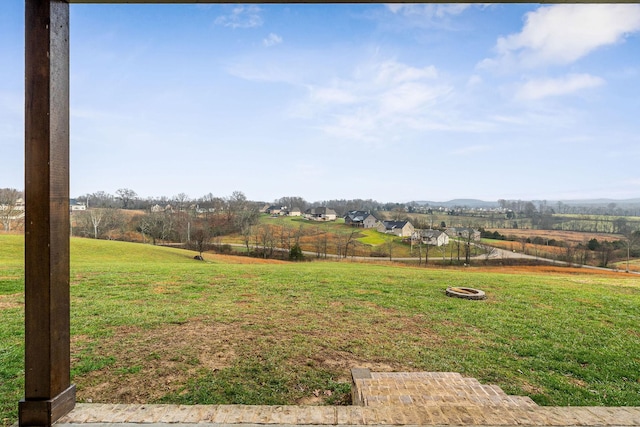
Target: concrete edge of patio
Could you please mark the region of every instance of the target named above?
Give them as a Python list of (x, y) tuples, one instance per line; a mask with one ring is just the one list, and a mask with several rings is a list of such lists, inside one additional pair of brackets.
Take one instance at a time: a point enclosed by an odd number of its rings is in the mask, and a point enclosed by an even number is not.
[(92, 404), (82, 403), (55, 424), (60, 427), (87, 427), (128, 424), (165, 425), (169, 424), (173, 426), (191, 424), (225, 426), (252, 426), (261, 425), (284, 426), (338, 425), (343, 426), (375, 425), (494, 426), (640, 426), (640, 407), (545, 407), (523, 408), (479, 407), (451, 406), (445, 407), (402, 406), (384, 407), (332, 406), (264, 406), (242, 405), (158, 405)]
[(478, 380), (453, 372), (394, 372), (376, 373), (364, 368), (353, 368), (352, 373), (352, 406), (185, 405), (165, 404), (115, 404), (81, 403), (56, 423), (58, 427), (99, 427), (143, 424), (150, 427), (190, 425), (247, 427), (264, 426), (392, 426), (521, 426), (640, 426), (640, 407), (541, 407), (528, 397), (507, 395), (499, 386), (481, 384)]

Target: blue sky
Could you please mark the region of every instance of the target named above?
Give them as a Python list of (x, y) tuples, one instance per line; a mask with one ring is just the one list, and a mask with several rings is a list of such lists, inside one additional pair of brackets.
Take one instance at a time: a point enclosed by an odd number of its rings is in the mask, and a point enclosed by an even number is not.
[[(75, 5), (71, 6), (71, 195), (129, 187), (142, 196), (171, 196), (184, 192), (194, 199), (209, 193), (224, 197), (239, 189), (251, 200), (271, 201), (282, 196), (300, 196), (310, 201), (340, 198), (372, 198), (380, 201), (447, 200), (455, 198), (528, 199), (640, 198), (640, 5)], [(0, 13), (0, 187), (23, 188), (24, 79), (24, 1), (1, 0)]]

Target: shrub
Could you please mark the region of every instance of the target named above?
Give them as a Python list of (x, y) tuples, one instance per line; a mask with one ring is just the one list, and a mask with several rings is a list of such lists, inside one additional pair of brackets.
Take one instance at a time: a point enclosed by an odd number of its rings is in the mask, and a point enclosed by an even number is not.
[(295, 243), (291, 248), (289, 252), (289, 260), (294, 261), (300, 261), (304, 259), (304, 255), (299, 245)]

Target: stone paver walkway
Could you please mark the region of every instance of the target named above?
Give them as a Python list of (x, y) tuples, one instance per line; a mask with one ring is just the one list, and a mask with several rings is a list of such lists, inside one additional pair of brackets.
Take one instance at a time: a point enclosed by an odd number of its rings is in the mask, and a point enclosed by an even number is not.
[(353, 373), (353, 406), (261, 406), (239, 405), (163, 405), (77, 404), (76, 408), (56, 423), (60, 427), (117, 427), (126, 424), (144, 424), (148, 427), (177, 427), (181, 425), (218, 426), (293, 426), (331, 425), (350, 426), (377, 425), (488, 426), (640, 426), (640, 407), (540, 407), (527, 397), (506, 395), (499, 387), (481, 384), (475, 379), (463, 377), (456, 373), (372, 373), (367, 370), (355, 369)]

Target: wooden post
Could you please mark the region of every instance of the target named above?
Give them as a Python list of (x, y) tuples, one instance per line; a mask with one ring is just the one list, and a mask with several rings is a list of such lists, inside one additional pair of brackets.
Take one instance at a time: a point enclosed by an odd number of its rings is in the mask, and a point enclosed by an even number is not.
[(66, 0), (25, 0), (25, 268), (25, 397), (19, 404), (19, 422), (21, 426), (48, 426), (75, 407), (75, 386), (70, 384), (69, 203), (69, 5)]

